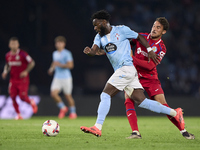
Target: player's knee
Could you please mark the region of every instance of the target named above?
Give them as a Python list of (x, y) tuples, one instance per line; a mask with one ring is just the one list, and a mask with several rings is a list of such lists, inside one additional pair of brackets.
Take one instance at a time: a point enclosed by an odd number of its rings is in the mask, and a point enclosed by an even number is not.
[(25, 100), (27, 96), (27, 95), (23, 93), (20, 93), (19, 96), (21, 100)]
[(12, 100), (15, 100), (17, 95), (11, 94), (10, 96)]
[(51, 95), (52, 98), (56, 97), (58, 94), (57, 92), (52, 91), (50, 95)]
[(142, 89), (138, 89), (134, 90), (131, 96), (131, 100), (132, 99), (139, 105), (141, 102), (142, 104), (142, 101), (146, 98), (144, 94)]

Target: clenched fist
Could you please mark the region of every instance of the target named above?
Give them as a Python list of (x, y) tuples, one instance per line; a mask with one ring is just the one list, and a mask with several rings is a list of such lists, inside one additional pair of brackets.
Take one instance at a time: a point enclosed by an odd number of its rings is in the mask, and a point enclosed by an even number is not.
[(86, 54), (90, 54), (91, 50), (91, 48), (87, 47), (86, 46), (83, 52)]

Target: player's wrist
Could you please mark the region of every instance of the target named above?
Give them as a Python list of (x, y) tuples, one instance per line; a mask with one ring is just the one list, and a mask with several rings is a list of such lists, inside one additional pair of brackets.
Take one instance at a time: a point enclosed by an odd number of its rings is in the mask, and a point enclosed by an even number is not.
[(147, 50), (148, 53), (153, 50), (151, 47), (148, 47)]
[(9, 71), (5, 70), (4, 69), (3, 74), (7, 74), (8, 72)]

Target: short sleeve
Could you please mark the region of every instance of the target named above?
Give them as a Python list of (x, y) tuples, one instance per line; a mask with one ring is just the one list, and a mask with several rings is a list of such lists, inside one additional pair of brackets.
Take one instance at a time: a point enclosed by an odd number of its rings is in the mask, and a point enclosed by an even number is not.
[(160, 60), (161, 61), (165, 55), (167, 50), (166, 49), (165, 45), (163, 44), (165, 43), (159, 43), (158, 47), (159, 45), (159, 49), (160, 48), (158, 53), (156, 54), (159, 56)]
[(23, 51), (23, 55), (25, 59), (28, 63), (32, 62), (32, 58), (31, 57), (27, 52)]
[(127, 39), (137, 39), (138, 35), (138, 33), (132, 30), (128, 27), (126, 26), (122, 26), (121, 29)]
[(54, 53), (53, 51), (52, 56), (53, 61), (55, 61), (55, 51)]
[(96, 44), (100, 49), (101, 45), (101, 41), (100, 43), (101, 38), (99, 34), (97, 34), (94, 39), (93, 45)]
[(69, 51), (67, 54), (67, 62), (72, 61), (73, 61), (73, 57), (71, 52)]

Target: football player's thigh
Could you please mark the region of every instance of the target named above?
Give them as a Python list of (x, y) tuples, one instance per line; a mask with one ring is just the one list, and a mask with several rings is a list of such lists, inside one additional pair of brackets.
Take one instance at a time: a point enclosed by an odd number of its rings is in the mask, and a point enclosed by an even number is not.
[(18, 91), (18, 87), (17, 89), (18, 84), (17, 83), (9, 82), (9, 86), (8, 91), (11, 97), (15, 97), (19, 94)]
[(19, 93), (24, 94), (28, 94), (29, 84), (29, 82), (22, 82), (24, 83), (20, 83), (18, 86)]
[(53, 79), (51, 86), (51, 93), (56, 93), (54, 92), (59, 93), (62, 89), (62, 81), (59, 80), (61, 79)]
[(63, 79), (62, 86), (63, 91), (65, 95), (71, 95), (73, 86), (72, 82), (72, 78), (67, 78), (69, 79)]
[(158, 83), (154, 83), (152, 84), (147, 88), (144, 89), (147, 91), (147, 92), (150, 98), (151, 99), (155, 100), (161, 103), (161, 104), (165, 104), (166, 102), (163, 90), (160, 84)]

